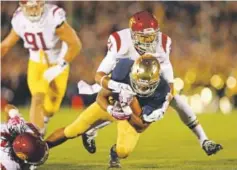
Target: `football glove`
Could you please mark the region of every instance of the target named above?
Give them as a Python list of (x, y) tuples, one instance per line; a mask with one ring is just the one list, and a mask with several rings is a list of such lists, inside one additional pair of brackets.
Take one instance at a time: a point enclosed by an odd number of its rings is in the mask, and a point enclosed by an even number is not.
[(129, 119), (132, 113), (133, 112), (124, 112), (124, 111), (119, 103), (120, 102), (115, 102), (115, 104), (113, 106), (111, 105), (108, 106), (107, 111), (107, 112), (113, 116), (115, 118), (119, 120), (124, 120)]
[(108, 84), (108, 88), (112, 90), (113, 92), (117, 93), (121, 93), (123, 91), (127, 91), (125, 92), (130, 93), (134, 95), (135, 95), (135, 94), (130, 86), (130, 85), (124, 83), (120, 83), (113, 80), (109, 80)]
[(46, 79), (49, 83), (53, 80), (58, 76), (67, 68), (68, 64), (65, 60), (63, 60), (63, 59), (59, 61), (57, 65), (51, 67), (46, 70), (43, 75), (44, 79)]
[(159, 109), (155, 110), (149, 115), (144, 114), (142, 117), (144, 121), (149, 123), (157, 121), (163, 118), (164, 114), (164, 113), (163, 109)]

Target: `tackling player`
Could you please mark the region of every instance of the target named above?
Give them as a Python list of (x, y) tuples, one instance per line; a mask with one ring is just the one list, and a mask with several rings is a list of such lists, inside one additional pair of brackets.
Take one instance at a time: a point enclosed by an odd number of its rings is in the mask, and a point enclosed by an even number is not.
[(25, 122), (23, 118), (20, 114), (17, 108), (12, 105), (8, 105), (5, 107), (5, 111), (7, 118), (6, 123), (1, 124), (1, 136), (0, 141), (1, 145), (0, 150), (1, 155), (0, 166), (2, 170), (17, 170), (21, 169), (28, 170), (28, 169), (32, 170), (46, 161), (48, 157), (48, 148), (46, 144), (43, 140), (37, 128), (33, 124)]
[[(159, 24), (156, 18), (151, 14), (146, 11), (142, 11), (135, 14), (130, 18), (129, 24), (129, 28), (116, 32), (110, 35), (108, 42), (108, 49), (107, 54), (101, 63), (97, 71), (95, 78), (96, 82), (104, 88), (117, 91), (120, 91), (124, 89), (131, 90), (131, 88), (129, 85), (125, 85), (110, 79), (109, 75), (115, 66), (119, 59), (128, 58), (128, 57), (133, 60), (137, 59), (141, 55), (145, 53), (152, 53), (156, 57), (160, 64), (161, 70), (161, 76), (166, 80), (170, 87), (173, 98), (170, 104), (177, 112), (184, 124), (188, 126), (193, 132), (197, 137), (202, 147), (209, 156), (217, 151), (210, 149), (216, 146), (215, 142), (209, 140), (204, 131), (202, 127), (199, 123), (196, 116), (190, 107), (186, 102), (182, 100), (180, 96), (174, 92), (173, 85), (173, 69), (169, 58), (171, 47), (171, 38), (160, 31)], [(94, 138), (95, 130), (92, 129), (91, 131), (87, 132), (83, 143), (85, 147), (90, 153), (94, 153), (96, 149)]]
[(20, 38), (24, 41), (24, 47), (29, 50), (30, 56), (28, 64), (27, 81), (32, 96), (30, 112), (30, 122), (38, 126), (43, 135), (45, 132), (45, 126), (48, 122), (50, 117), (59, 110), (62, 100), (66, 90), (69, 73), (69, 64), (81, 50), (81, 44), (80, 40), (71, 26), (67, 23), (65, 11), (61, 8), (55, 5), (49, 4), (45, 4), (45, 0), (20, 0), (19, 4), (20, 6), (15, 12), (11, 21), (12, 27), (11, 31), (1, 44), (1, 57), (3, 58), (10, 49), (18, 42)]

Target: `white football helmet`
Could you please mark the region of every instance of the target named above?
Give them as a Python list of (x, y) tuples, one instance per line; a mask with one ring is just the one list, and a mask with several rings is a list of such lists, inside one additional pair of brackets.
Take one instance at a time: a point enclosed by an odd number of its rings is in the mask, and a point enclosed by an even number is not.
[(24, 15), (31, 21), (34, 22), (40, 20), (41, 17), (43, 13), (44, 9), (45, 1), (43, 0), (20, 0), (19, 3), (20, 6), (22, 10)]

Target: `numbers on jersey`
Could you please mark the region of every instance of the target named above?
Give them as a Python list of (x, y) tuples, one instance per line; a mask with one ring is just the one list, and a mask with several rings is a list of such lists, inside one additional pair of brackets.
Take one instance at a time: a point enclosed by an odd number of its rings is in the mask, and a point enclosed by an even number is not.
[(30, 48), (34, 51), (38, 51), (40, 48), (39, 49), (39, 44), (37, 44), (37, 38), (39, 39), (41, 44), (40, 44), (43, 50), (48, 50), (48, 47), (47, 49), (46, 44), (44, 40), (43, 33), (41, 32), (35, 34), (33, 33), (26, 32), (24, 35), (25, 39), (28, 44), (32, 45), (32, 48)]

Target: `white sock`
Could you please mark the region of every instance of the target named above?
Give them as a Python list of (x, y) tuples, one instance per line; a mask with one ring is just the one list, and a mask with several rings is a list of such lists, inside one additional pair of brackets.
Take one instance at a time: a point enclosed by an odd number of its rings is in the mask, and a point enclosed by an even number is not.
[(201, 125), (199, 123), (198, 125), (191, 129), (196, 136), (197, 136), (201, 146), (202, 146), (202, 144), (204, 141), (205, 140), (209, 139), (208, 138), (205, 133)]

